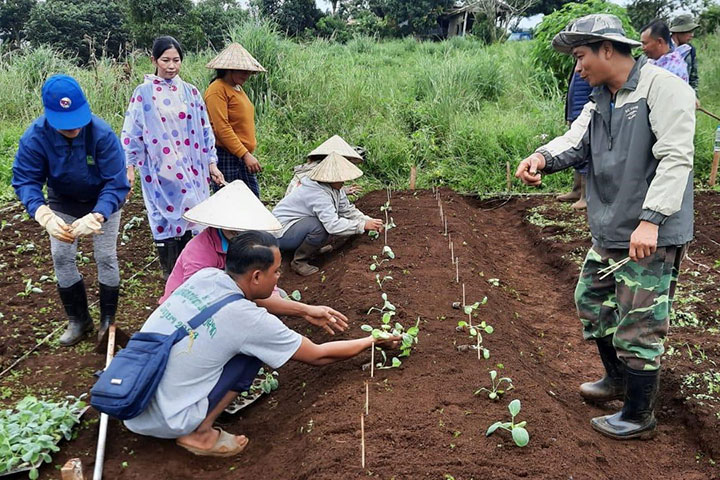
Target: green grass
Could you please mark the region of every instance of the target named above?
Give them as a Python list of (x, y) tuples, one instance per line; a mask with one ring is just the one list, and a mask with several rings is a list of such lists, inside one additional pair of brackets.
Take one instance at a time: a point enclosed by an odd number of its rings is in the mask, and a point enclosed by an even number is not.
[[(258, 147), (256, 154), (264, 168), (261, 178), (264, 200), (278, 200), (292, 174), (292, 166), (304, 161), (304, 155), (333, 133), (369, 150), (362, 181), (368, 188), (388, 184), (401, 188), (407, 185), (411, 164), (419, 165), (418, 187), (440, 184), (471, 194), (505, 190), (506, 161), (514, 165), (550, 137), (564, 132), (563, 97), (551, 75), (534, 67), (530, 57), (531, 43), (515, 43), (486, 47), (471, 39), (459, 38), (437, 43), (408, 39), (383, 42), (358, 37), (343, 45), (320, 40), (305, 44), (292, 43), (267, 26), (248, 23), (237, 27), (229, 36), (243, 44), (269, 71), (251, 79), (245, 88), (256, 106)], [(0, 198), (8, 197), (9, 167), (19, 135), (41, 111), (40, 88), (47, 74), (63, 71), (76, 77), (86, 91), (93, 110), (119, 131), (131, 91), (152, 68), (145, 54), (136, 53), (123, 65), (105, 58), (90, 68), (80, 68), (44, 47), (0, 58), (0, 89), (3, 93), (3, 107), (0, 111), (0, 186)], [(713, 60), (720, 51), (720, 38), (716, 36), (698, 41), (703, 104), (710, 110), (720, 110), (720, 62)], [(708, 175), (716, 123), (700, 114), (697, 135), (696, 176), (703, 181)], [(187, 54), (180, 76), (204, 90), (212, 74), (204, 66), (214, 53)], [(568, 184), (569, 172), (547, 178), (545, 189), (560, 190)]]

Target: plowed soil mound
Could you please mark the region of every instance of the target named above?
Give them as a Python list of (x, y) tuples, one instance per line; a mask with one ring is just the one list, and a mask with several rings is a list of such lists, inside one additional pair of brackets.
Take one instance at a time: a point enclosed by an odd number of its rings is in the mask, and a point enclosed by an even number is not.
[[(370, 307), (383, 305), (374, 273), (393, 276), (382, 286), (398, 312), (396, 319), (408, 327), (420, 319), (419, 345), (399, 368), (375, 370), (374, 379), (360, 367), (371, 359), (369, 352), (343, 363), (317, 368), (292, 362), (279, 370), (280, 389), (236, 416), (220, 418), (224, 429), (250, 437), (247, 451), (235, 459), (210, 459), (191, 456), (170, 441), (137, 436), (127, 431), (119, 422), (111, 421), (105, 463), (105, 479), (340, 479), (344, 478), (421, 479), (631, 479), (643, 478), (706, 479), (720, 476), (706, 458), (720, 451), (716, 420), (708, 419), (681, 392), (682, 377), (697, 367), (687, 356), (669, 356), (663, 373), (657, 438), (648, 442), (618, 442), (602, 437), (590, 428), (590, 418), (618, 410), (619, 402), (600, 408), (584, 403), (577, 392), (579, 383), (598, 378), (602, 370), (594, 345), (583, 341), (571, 296), (579, 268), (571, 256), (590, 245), (582, 233), (563, 242), (547, 239), (559, 233), (527, 223), (528, 209), (542, 204), (542, 199), (514, 199), (507, 202), (481, 202), (442, 191), (443, 208), (449, 219), (448, 236), (443, 235), (436, 199), (431, 192), (397, 192), (392, 195), (392, 215), (398, 226), (389, 232), (388, 241), (397, 258), (370, 272), (371, 257), (381, 253), (384, 239), (357, 238), (318, 262), (322, 272), (307, 278), (296, 277), (287, 269), (280, 285), (288, 291), (299, 289), (305, 302), (333, 306), (350, 316), (351, 329), (337, 338), (361, 337), (360, 324), (379, 324), (379, 315), (366, 315)], [(483, 336), (491, 358), (478, 360), (475, 351), (459, 351), (457, 347), (470, 342), (466, 333), (456, 331), (457, 322), (468, 317), (451, 305), (462, 300), (463, 282), (468, 304), (488, 297), (474, 320), (492, 324), (495, 332)], [(509, 421), (507, 405), (514, 398), (523, 402), (518, 420), (526, 422), (531, 438), (528, 447), (518, 448), (503, 431), (486, 438), (485, 431), (495, 420)], [(53, 458), (57, 464), (78, 455), (91, 473), (97, 429), (88, 425)], [(514, 388), (496, 402), (472, 392), (489, 384), (489, 369), (513, 379)], [(672, 339), (704, 345), (708, 358), (720, 361), (716, 338), (686, 327), (673, 332)], [(364, 410), (366, 380), (369, 384), (369, 415), (365, 417), (366, 469), (360, 467), (360, 417)], [(319, 343), (332, 337), (298, 319), (286, 319), (289, 325)], [(690, 252), (696, 262), (707, 264), (720, 250), (698, 236), (700, 248)], [(386, 192), (370, 192), (357, 205), (377, 217)], [(711, 213), (720, 202), (710, 195), (705, 208), (709, 236), (718, 232)], [(101, 356), (89, 353), (76, 360), (88, 368), (101, 366)], [(91, 378), (63, 380), (81, 391), (92, 386)], [(459, 261), (458, 282), (449, 251), (450, 236)], [(38, 360), (53, 365), (54, 355), (46, 350)], [(57, 470), (46, 465), (42, 478), (56, 478)], [(29, 359), (24, 368), (37, 368), (37, 360)]]

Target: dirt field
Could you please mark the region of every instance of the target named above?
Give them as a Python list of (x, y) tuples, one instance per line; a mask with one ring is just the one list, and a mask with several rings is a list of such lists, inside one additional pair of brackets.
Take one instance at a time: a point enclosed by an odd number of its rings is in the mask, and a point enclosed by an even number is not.
[[(369, 361), (369, 354), (322, 369), (291, 363), (279, 370), (280, 388), (237, 416), (221, 418), (224, 429), (250, 437), (246, 453), (235, 459), (205, 459), (192, 456), (169, 441), (140, 437), (129, 432), (118, 422), (110, 421), (105, 467), (105, 479), (334, 479), (342, 478), (427, 479), (697, 479), (720, 478), (720, 468), (711, 460), (720, 456), (720, 400), (719, 362), (720, 304), (718, 293), (720, 243), (720, 195), (705, 194), (697, 196), (696, 238), (683, 267), (674, 323), (664, 359), (657, 438), (649, 442), (615, 442), (592, 431), (589, 418), (617, 410), (619, 402), (602, 409), (584, 403), (577, 392), (579, 384), (602, 374), (594, 344), (584, 342), (571, 298), (580, 262), (590, 242), (583, 219), (547, 197), (476, 200), (441, 191), (459, 267), (459, 284), (455, 280), (447, 237), (443, 235), (436, 200), (431, 192), (394, 192), (391, 213), (398, 227), (390, 231), (388, 241), (398, 258), (379, 267), (378, 273), (394, 277), (383, 286), (398, 312), (396, 319), (408, 327), (420, 318), (419, 344), (399, 369), (377, 370), (373, 380), (360, 366)], [(41, 275), (53, 276), (47, 241), (34, 222), (13, 218), (20, 208), (2, 214), (9, 224), (0, 229), (0, 295), (2, 299), (0, 365), (3, 369), (64, 321), (54, 283), (41, 282), (43, 292), (21, 297), (28, 277), (37, 284)], [(299, 289), (305, 302), (334, 306), (351, 317), (351, 329), (340, 337), (358, 337), (370, 306), (381, 306), (380, 290), (369, 267), (371, 255), (379, 255), (384, 242), (364, 237), (355, 239), (319, 263), (323, 272), (305, 279), (286, 272), (279, 285), (288, 291)], [(0, 379), (2, 403), (10, 406), (28, 392), (53, 396), (87, 392), (104, 357), (94, 353), (91, 341), (69, 349), (57, 348), (57, 336)], [(157, 262), (144, 269), (154, 256), (140, 200), (135, 197), (123, 215), (123, 225), (138, 215), (144, 222), (128, 231), (130, 238), (120, 249), (121, 266), (124, 285), (119, 325), (133, 332), (155, 306), (162, 287)], [(495, 331), (483, 337), (491, 358), (479, 361), (474, 351), (458, 351), (457, 346), (468, 343), (468, 334), (455, 330), (458, 321), (468, 318), (450, 305), (462, 299), (461, 283), (465, 283), (468, 304), (488, 297), (474, 321), (486, 321)], [(91, 475), (97, 431), (97, 414), (89, 412), (75, 440), (61, 444), (63, 450), (53, 457), (55, 465), (79, 455)], [(486, 427), (498, 420), (509, 421), (507, 403), (520, 398), (523, 407), (517, 419), (526, 421), (531, 440), (527, 447), (518, 449), (504, 432), (485, 437)], [(496, 403), (472, 392), (489, 384), (489, 369), (512, 378), (515, 387)], [(367, 466), (360, 467), (360, 417), (364, 407), (364, 381), (370, 380), (370, 413), (365, 419)], [(371, 192), (357, 203), (362, 210), (378, 215), (386, 192)], [(297, 319), (287, 319), (289, 325), (318, 342), (331, 336)], [(58, 478), (54, 465), (44, 465), (40, 478)], [(95, 272), (91, 254), (85, 281), (94, 285)], [(17, 247), (32, 242), (35, 250)], [(92, 252), (87, 241), (80, 249)]]

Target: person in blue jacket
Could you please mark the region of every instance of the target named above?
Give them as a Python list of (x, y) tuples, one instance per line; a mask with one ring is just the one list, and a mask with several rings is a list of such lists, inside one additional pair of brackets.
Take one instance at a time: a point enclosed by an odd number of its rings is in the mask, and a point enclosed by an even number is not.
[[(120, 279), (116, 250), (121, 208), (130, 188), (126, 175), (124, 154), (117, 136), (106, 122), (92, 114), (85, 95), (75, 79), (66, 75), (55, 75), (47, 79), (42, 89), (44, 113), (34, 121), (21, 137), (13, 166), (12, 186), (27, 211), (50, 234), (51, 252), (60, 296), (70, 322), (59, 343), (66, 347), (77, 343), (94, 327), (89, 313), (85, 286), (76, 264), (77, 241), (79, 237), (92, 234), (95, 259), (98, 271), (101, 316), (99, 338), (114, 320), (117, 309)], [(47, 184), (47, 200), (42, 192)]]

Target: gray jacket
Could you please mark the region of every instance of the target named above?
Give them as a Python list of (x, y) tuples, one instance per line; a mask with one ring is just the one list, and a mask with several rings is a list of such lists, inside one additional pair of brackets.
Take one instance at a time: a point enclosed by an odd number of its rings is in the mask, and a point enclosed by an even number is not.
[(614, 105), (609, 91), (605, 86), (595, 88), (587, 104), (568, 132), (538, 149), (547, 161), (543, 173), (552, 173), (588, 161), (587, 198), (589, 223), (594, 245), (609, 249), (628, 249), (631, 235), (642, 219), (659, 225), (658, 246), (683, 245), (693, 238), (693, 167), (695, 120), (695, 93), (689, 85), (674, 74), (640, 59), (636, 63), (625, 84), (616, 94)]
[(283, 226), (282, 231), (276, 234), (280, 238), (294, 224), (301, 219), (307, 217), (317, 217), (323, 225), (328, 233), (332, 235), (344, 236), (363, 233), (365, 224), (371, 217), (365, 215), (352, 204), (343, 190), (335, 190), (330, 185), (314, 181), (307, 177), (300, 179), (300, 185), (278, 203), (272, 212)]

